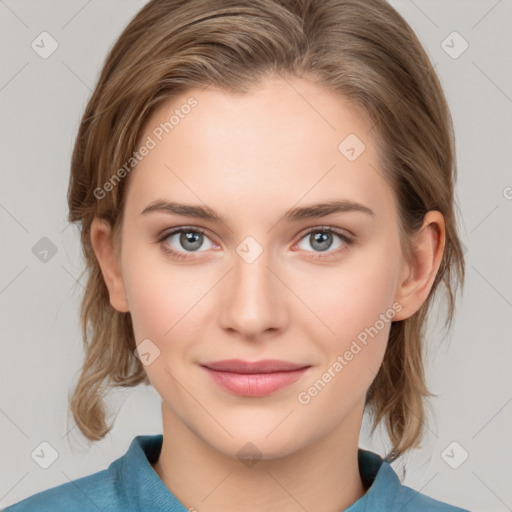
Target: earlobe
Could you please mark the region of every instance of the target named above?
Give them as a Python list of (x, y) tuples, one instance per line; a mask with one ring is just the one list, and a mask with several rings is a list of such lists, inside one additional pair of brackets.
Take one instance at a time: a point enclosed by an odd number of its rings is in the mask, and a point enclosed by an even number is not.
[(110, 302), (113, 308), (120, 312), (128, 312), (129, 308), (126, 296), (123, 278), (121, 272), (120, 263), (115, 251), (112, 229), (108, 221), (95, 217), (91, 225), (91, 241), (92, 247), (100, 266), (103, 277), (109, 292)]
[(429, 211), (425, 216), (422, 228), (414, 236), (411, 241), (411, 253), (410, 260), (404, 263), (403, 271), (395, 299), (402, 304), (403, 309), (395, 318), (395, 320), (402, 320), (410, 317), (419, 310), (427, 299), (433, 284), (442, 260), (445, 244), (445, 227), (444, 218), (439, 211)]

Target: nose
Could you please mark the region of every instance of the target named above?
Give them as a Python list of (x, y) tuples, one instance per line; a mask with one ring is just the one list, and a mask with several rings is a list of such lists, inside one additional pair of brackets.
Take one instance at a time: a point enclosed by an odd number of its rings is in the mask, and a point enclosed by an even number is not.
[(286, 302), (288, 291), (272, 266), (268, 252), (264, 250), (254, 259), (239, 251), (234, 255), (233, 262), (234, 266), (225, 279), (221, 289), (220, 306), (220, 323), (222, 328), (238, 334), (241, 338), (255, 340), (261, 337), (268, 337), (269, 333), (275, 335), (283, 330), (287, 321)]

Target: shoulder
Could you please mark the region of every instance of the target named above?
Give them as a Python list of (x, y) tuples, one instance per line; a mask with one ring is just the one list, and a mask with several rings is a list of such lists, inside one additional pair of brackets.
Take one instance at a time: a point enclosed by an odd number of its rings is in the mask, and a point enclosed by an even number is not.
[(390, 510), (404, 512), (468, 512), (470, 511), (434, 499), (407, 486), (402, 484), (390, 463), (371, 451), (359, 449), (359, 456), (360, 470), (363, 481), (369, 489), (363, 499), (364, 507), (349, 509), (350, 512), (359, 512), (359, 510), (385, 511)]
[(396, 494), (394, 505), (402, 512), (470, 512), (470, 511), (440, 501), (427, 496), (411, 488), (401, 484), (399, 492)]
[[(167, 506), (174, 498), (153, 470), (150, 463), (157, 459), (162, 443), (163, 436), (159, 435), (143, 435), (137, 436), (133, 439), (127, 452), (110, 464), (108, 468), (103, 470), (51, 488), (33, 495), (19, 502), (5, 508), (3, 512), (62, 512), (66, 511), (97, 512), (126, 512), (134, 510), (155, 510), (160, 503)], [(152, 489), (151, 494), (146, 491)]]
[(118, 491), (115, 484), (115, 474), (106, 469), (96, 473), (56, 486), (33, 495), (1, 510), (5, 512), (61, 512), (73, 510), (88, 511), (96, 511), (101, 510), (105, 512), (117, 510), (116, 504), (119, 504)]

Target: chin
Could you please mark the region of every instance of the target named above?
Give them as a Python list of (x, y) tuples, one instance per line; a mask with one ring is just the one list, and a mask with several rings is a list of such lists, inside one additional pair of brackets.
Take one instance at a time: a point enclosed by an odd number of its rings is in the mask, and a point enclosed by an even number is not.
[(269, 429), (262, 429), (255, 433), (248, 431), (237, 433), (231, 430), (230, 431), (234, 438), (223, 437), (223, 439), (211, 440), (210, 445), (228, 457), (239, 459), (243, 463), (247, 461), (246, 466), (251, 467), (251, 461), (266, 460), (274, 460), (289, 456), (302, 448), (305, 440), (299, 439), (296, 434), (283, 430), (280, 435), (275, 431), (267, 437), (268, 432), (272, 432), (272, 428)]

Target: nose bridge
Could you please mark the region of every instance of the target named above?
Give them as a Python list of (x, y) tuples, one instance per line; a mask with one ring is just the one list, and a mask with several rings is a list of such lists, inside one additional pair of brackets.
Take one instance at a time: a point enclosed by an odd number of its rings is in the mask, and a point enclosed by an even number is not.
[(282, 309), (280, 284), (270, 269), (272, 265), (270, 251), (265, 249), (254, 237), (247, 237), (237, 247), (233, 259), (234, 268), (231, 273), (229, 289), (223, 302), (222, 321), (224, 327), (228, 327), (236, 330), (243, 334), (252, 336), (263, 330), (279, 327), (279, 320)]

